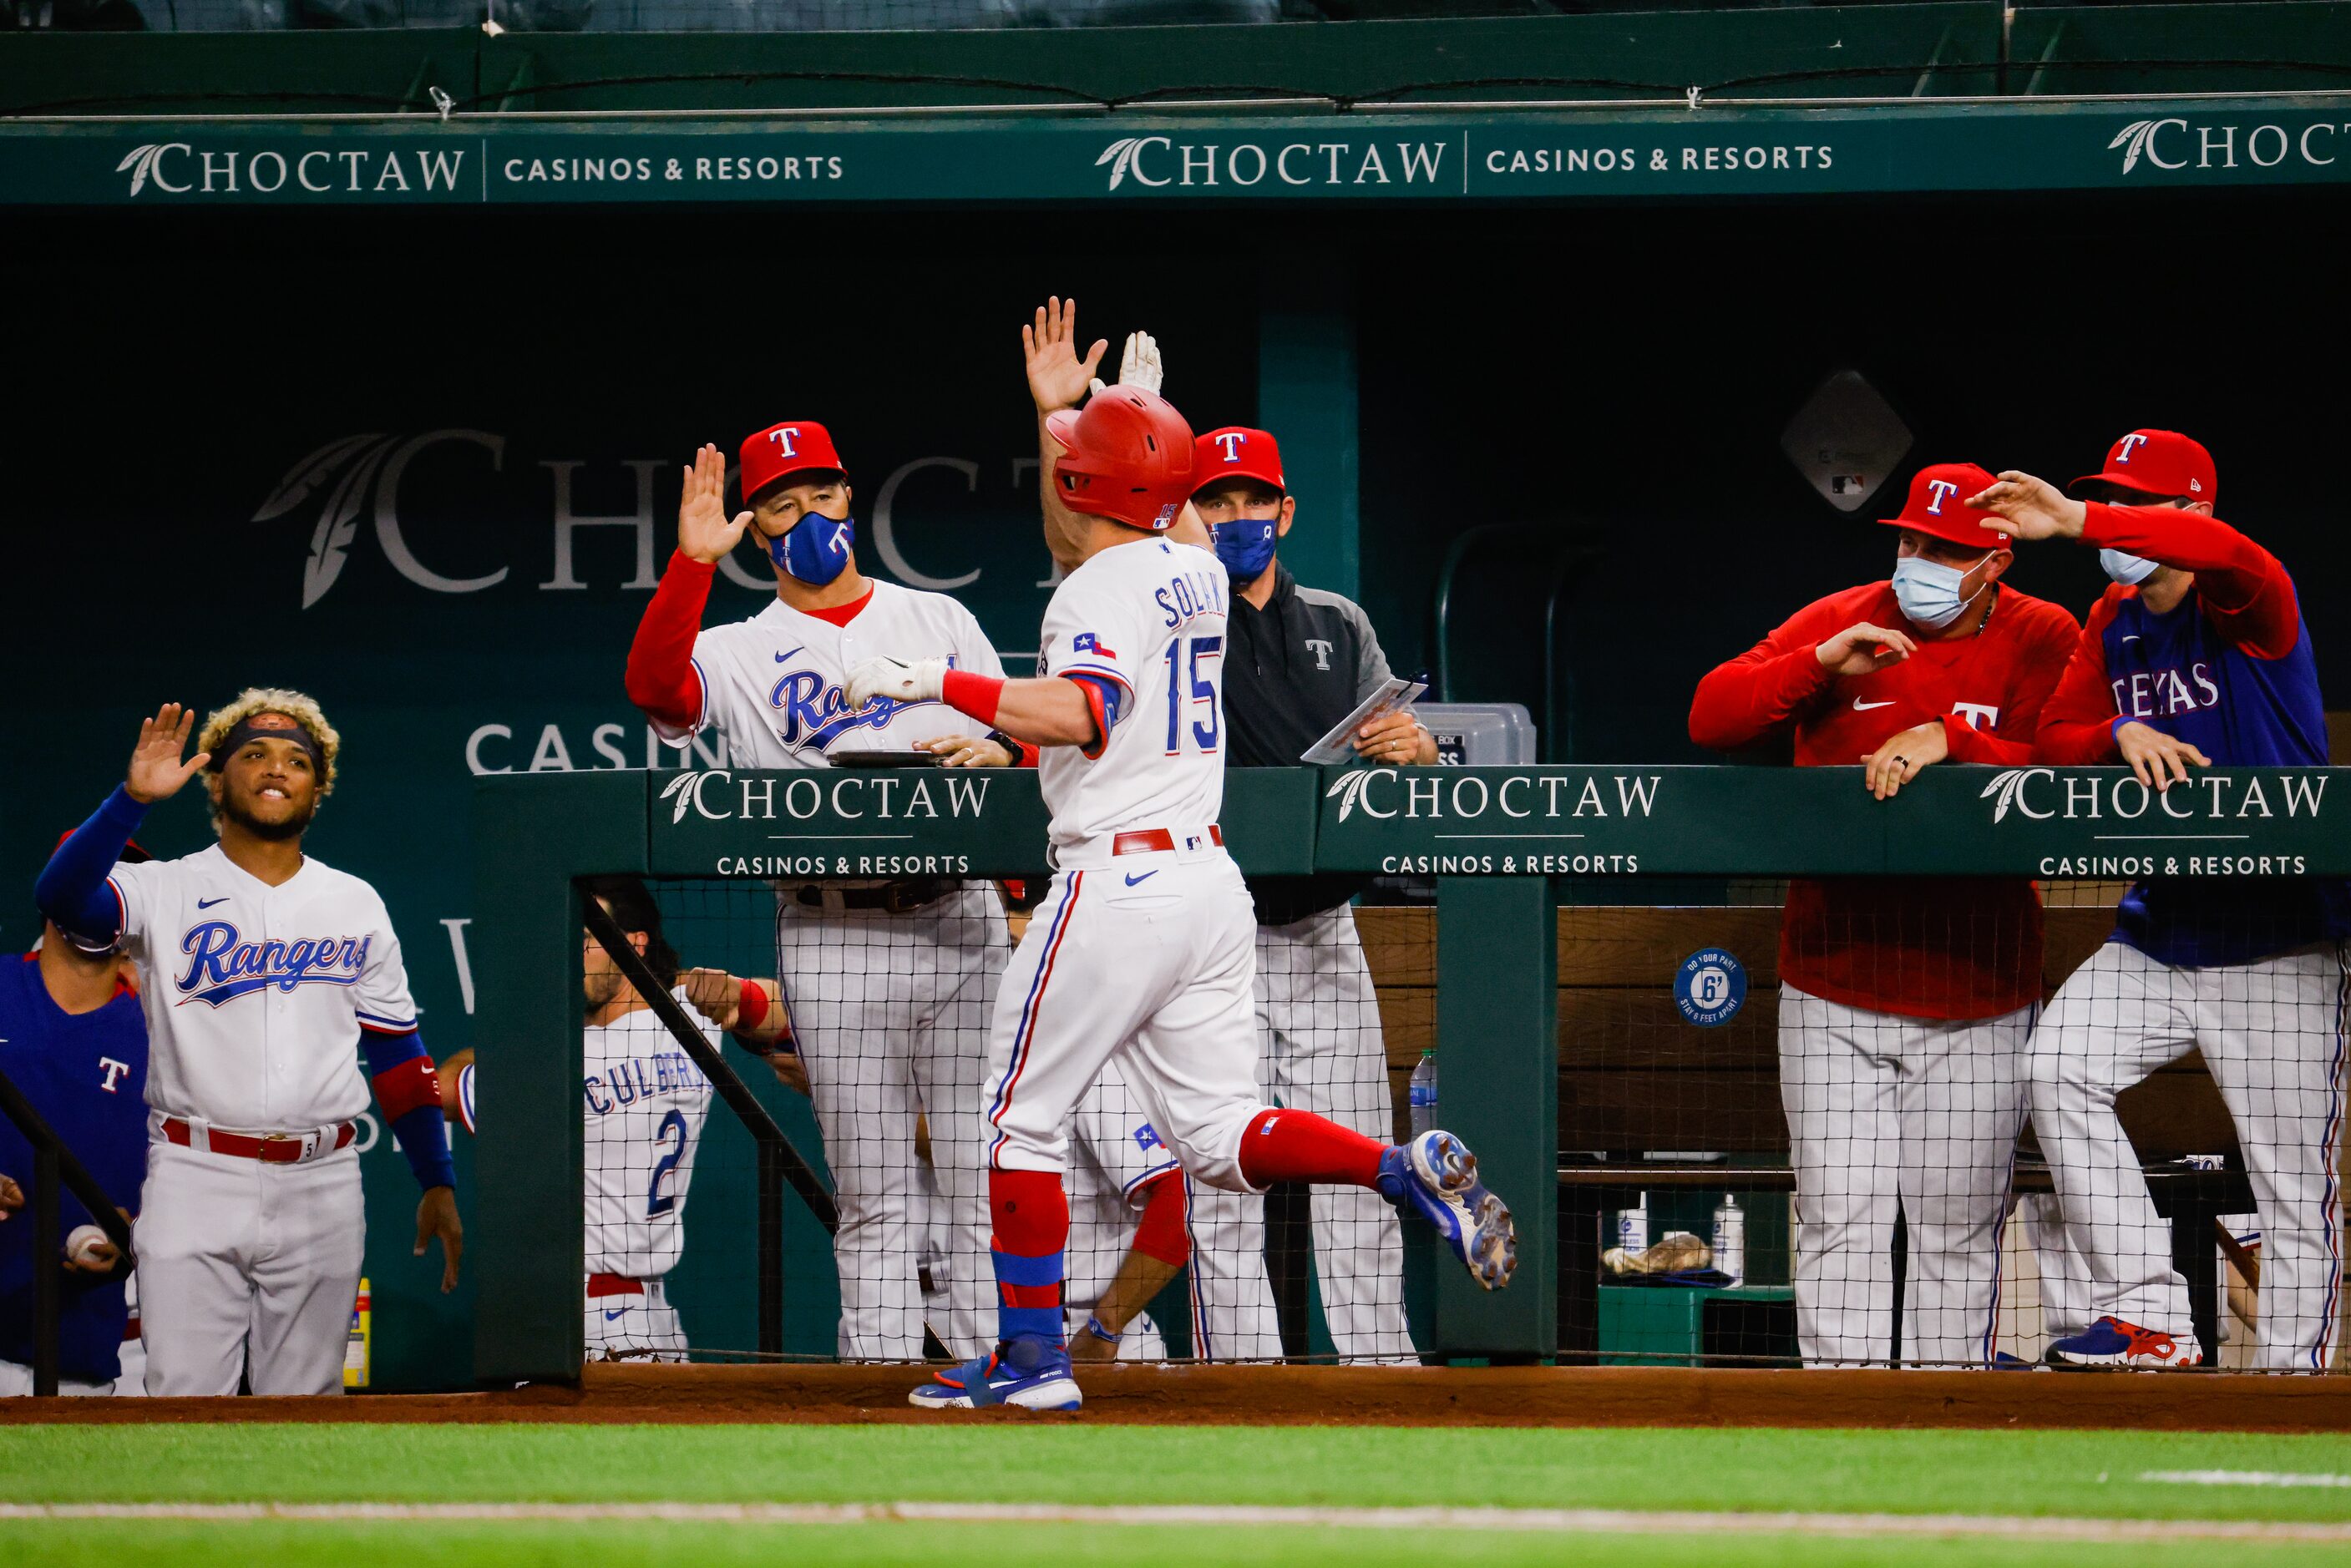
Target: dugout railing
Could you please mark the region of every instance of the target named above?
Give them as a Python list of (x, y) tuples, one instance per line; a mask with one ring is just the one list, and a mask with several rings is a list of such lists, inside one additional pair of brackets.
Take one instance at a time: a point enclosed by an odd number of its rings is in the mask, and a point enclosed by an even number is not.
[(62, 1223), (61, 1196), (70, 1192), (118, 1251), (117, 1262), (105, 1277), (110, 1280), (126, 1276), (135, 1264), (130, 1227), (108, 1194), (66, 1143), (4, 1072), (0, 1074), (0, 1115), (11, 1122), (32, 1150), (33, 1165), (19, 1184), (31, 1212), (33, 1392), (36, 1397), (56, 1397), (59, 1391), (59, 1324), (66, 1282), (62, 1266), (66, 1237)]
[[(1520, 1272), (1511, 1290), (1489, 1295), (1455, 1270), (1428, 1269), (1415, 1323), (1423, 1355), (1442, 1360), (1591, 1360), (1603, 1355), (1595, 1258), (1610, 1212), (1643, 1190), (1663, 1210), (1674, 1189), (1784, 1193), (1792, 1185), (1776, 1085), (1755, 1041), (1770, 1012), (1754, 1002), (1743, 1056), (1734, 1030), (1646, 1024), (1636, 1051), (1577, 1054), (1577, 1040), (1608, 1037), (1603, 1019), (1671, 1008), (1671, 971), (1702, 934), (1743, 954), (1757, 994), (1773, 989), (1778, 890), (1789, 877), (2030, 878), (2047, 886), (2051, 980), (2104, 939), (2114, 898), (2141, 868), (2238, 881), (2351, 874), (2351, 812), (2324, 770), (2217, 770), (2163, 797), (2116, 769), (1934, 767), (1889, 803), (1869, 799), (1853, 769), (1564, 766), (1425, 770), (1235, 770), (1222, 819), (1230, 852), (1252, 874), (1433, 879), (1435, 908), (1359, 910), (1398, 1087), (1424, 1042), (1438, 1053), (1443, 1123), (1468, 1139), (1520, 1219)], [(1019, 772), (892, 774), (747, 774), (706, 770), (496, 776), (480, 781), (476, 800), (481, 1266), (484, 1298), (501, 1303), (476, 1322), (476, 1372), (486, 1383), (576, 1379), (582, 1363), (580, 1093), (581, 877), (614, 874), (756, 888), (774, 880), (1037, 877), (1045, 860), (1045, 814), (1033, 774)], [(2125, 1097), (2124, 1119), (2198, 1300), (2198, 1331), (2210, 1346), (2216, 1307), (2211, 1217), (2251, 1207), (2227, 1113), (2191, 1058)], [(2011, 1191), (2039, 1189), (2028, 1143)], [(1583, 994), (1615, 989), (1613, 1014)]]

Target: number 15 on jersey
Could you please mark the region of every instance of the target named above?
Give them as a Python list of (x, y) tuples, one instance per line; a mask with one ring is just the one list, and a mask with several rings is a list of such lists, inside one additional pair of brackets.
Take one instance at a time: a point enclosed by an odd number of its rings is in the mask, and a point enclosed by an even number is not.
[(1167, 648), (1167, 704), (1165, 755), (1180, 755), (1187, 729), (1194, 750), (1203, 754), (1213, 753), (1218, 749), (1220, 722), (1220, 691), (1212, 671), (1203, 673), (1202, 660), (1221, 658), (1222, 636), (1207, 635), (1172, 639)]

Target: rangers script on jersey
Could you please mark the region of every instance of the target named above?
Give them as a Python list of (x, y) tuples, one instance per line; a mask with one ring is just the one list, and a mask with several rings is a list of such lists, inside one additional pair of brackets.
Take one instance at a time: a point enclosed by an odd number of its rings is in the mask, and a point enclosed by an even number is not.
[(308, 857), (290, 879), (273, 888), (240, 868), (215, 845), (184, 858), (116, 865), (109, 881), (121, 905), (121, 927), (130, 952), (149, 978), (141, 994), (152, 1045), (147, 1102), (156, 1110), (235, 1130), (302, 1130), (350, 1120), (367, 1109), (371, 1090), (360, 1064), (360, 1030), (396, 1033), (414, 1030), (417, 1017), (397, 940), (381, 898), (368, 883)]
[[(716, 728), (726, 742), (729, 765), (748, 770), (824, 766), (830, 751), (910, 750), (919, 742), (972, 732), (975, 722), (937, 701), (902, 703), (883, 700), (851, 713), (842, 692), (846, 670), (863, 658), (885, 653), (907, 659), (946, 657), (956, 669), (1000, 678), (1002, 664), (977, 621), (963, 605), (949, 597), (876, 581), (870, 596), (844, 623), (793, 608), (778, 598), (748, 620), (705, 628), (695, 637), (692, 661), (705, 695), (697, 729)], [(683, 745), (690, 733), (655, 720), (656, 729), (674, 743)]]

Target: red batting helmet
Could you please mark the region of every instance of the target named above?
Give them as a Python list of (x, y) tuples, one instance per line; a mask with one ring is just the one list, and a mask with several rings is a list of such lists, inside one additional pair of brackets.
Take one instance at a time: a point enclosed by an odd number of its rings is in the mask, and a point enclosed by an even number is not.
[(1054, 464), (1053, 480), (1062, 503), (1071, 510), (1155, 533), (1171, 527), (1194, 489), (1194, 433), (1181, 414), (1164, 399), (1132, 385), (1110, 386), (1092, 398), (1081, 411), (1063, 410), (1048, 416), (1048, 431), (1067, 451)]

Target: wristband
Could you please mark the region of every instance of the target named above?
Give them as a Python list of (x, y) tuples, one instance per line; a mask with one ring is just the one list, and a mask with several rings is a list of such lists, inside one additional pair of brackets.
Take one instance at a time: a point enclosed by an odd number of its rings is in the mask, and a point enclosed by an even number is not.
[(995, 726), (1005, 682), (1003, 679), (949, 668), (942, 679), (941, 698), (947, 705), (987, 725)]
[(1090, 1315), (1081, 1331), (1099, 1340), (1113, 1345), (1119, 1345), (1123, 1337), (1121, 1334), (1110, 1331), (1102, 1325), (1097, 1316)]
[(755, 1029), (764, 1021), (770, 1004), (764, 989), (754, 981), (745, 979), (740, 985), (737, 1023), (735, 1027), (737, 1032)]

